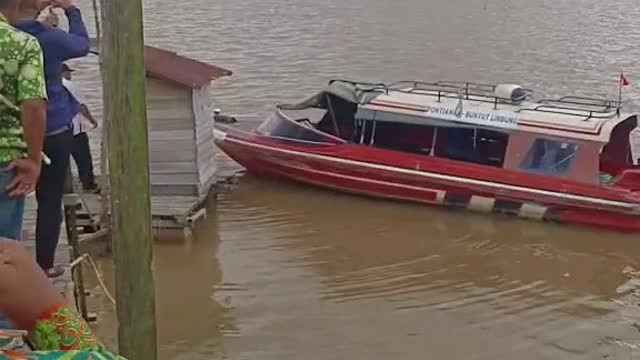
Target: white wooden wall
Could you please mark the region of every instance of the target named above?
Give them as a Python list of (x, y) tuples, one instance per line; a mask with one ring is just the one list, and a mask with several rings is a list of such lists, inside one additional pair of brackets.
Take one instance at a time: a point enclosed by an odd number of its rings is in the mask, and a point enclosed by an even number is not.
[(175, 86), (157, 79), (147, 78), (147, 104), (150, 144), (150, 163), (152, 195), (183, 195), (196, 196), (200, 195), (200, 174), (197, 166), (196, 133), (191, 89)]
[(200, 89), (193, 90), (192, 95), (195, 118), (195, 131), (198, 171), (200, 186), (200, 196), (206, 195), (210, 190), (211, 186), (215, 180), (216, 171), (215, 148), (213, 132), (214, 128), (213, 112), (210, 94), (210, 86), (206, 86)]

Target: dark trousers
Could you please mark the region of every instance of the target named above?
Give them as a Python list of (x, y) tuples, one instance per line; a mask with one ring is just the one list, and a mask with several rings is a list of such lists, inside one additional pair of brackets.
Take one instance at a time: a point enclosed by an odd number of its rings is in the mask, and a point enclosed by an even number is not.
[(90, 188), (95, 185), (95, 177), (93, 169), (93, 162), (90, 149), (88, 133), (82, 132), (73, 137), (72, 156), (77, 166), (80, 180), (85, 190)]
[(36, 188), (36, 196), (38, 204), (36, 231), (36, 260), (42, 269), (46, 270), (54, 267), (55, 253), (59, 239), (63, 217), (63, 207), (62, 203), (66, 176), (73, 144), (73, 135), (71, 130), (59, 134), (46, 137), (44, 141), (44, 151), (51, 160), (51, 165), (43, 165), (41, 176)]

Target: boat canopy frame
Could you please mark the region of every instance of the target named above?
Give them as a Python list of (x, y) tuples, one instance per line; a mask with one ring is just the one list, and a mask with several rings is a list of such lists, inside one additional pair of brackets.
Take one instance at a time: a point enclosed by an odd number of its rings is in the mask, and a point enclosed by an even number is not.
[(381, 94), (388, 93), (388, 89), (386, 85), (381, 83), (372, 83), (358, 82), (346, 80), (332, 80), (326, 87), (319, 92), (297, 103), (289, 104), (279, 104), (275, 107), (282, 110), (303, 110), (311, 108), (315, 108), (329, 110), (329, 103), (326, 101), (332, 96), (336, 97), (356, 105), (366, 104), (371, 100)]
[[(500, 84), (448, 81), (427, 82), (421, 81), (401, 81), (390, 84), (344, 80), (332, 80), (323, 90), (308, 98), (297, 103), (276, 105), (279, 110), (302, 110), (312, 108), (324, 109), (328, 111), (337, 134), (339, 134), (339, 123), (344, 120), (336, 112), (334, 106), (336, 101), (344, 101), (354, 105), (356, 111), (355, 120), (369, 122), (381, 121), (420, 125), (447, 127), (481, 128), (508, 133), (517, 130), (535, 133), (546, 133), (550, 136), (573, 138), (607, 143), (611, 132), (615, 126), (636, 114), (619, 113), (623, 103), (618, 100), (570, 95), (558, 98), (547, 98), (539, 100), (528, 100), (534, 91), (520, 88), (526, 96), (516, 99), (501, 97), (496, 91)], [(466, 117), (467, 109), (471, 113), (471, 117)]]

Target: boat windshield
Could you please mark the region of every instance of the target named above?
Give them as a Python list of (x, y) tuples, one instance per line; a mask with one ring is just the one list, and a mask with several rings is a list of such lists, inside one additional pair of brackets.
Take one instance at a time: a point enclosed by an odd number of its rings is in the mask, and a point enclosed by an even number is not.
[(279, 110), (269, 119), (263, 123), (256, 129), (256, 133), (261, 135), (280, 140), (298, 142), (308, 144), (335, 144), (344, 142), (343, 140), (322, 132), (315, 129), (313, 118), (308, 116), (292, 119)]

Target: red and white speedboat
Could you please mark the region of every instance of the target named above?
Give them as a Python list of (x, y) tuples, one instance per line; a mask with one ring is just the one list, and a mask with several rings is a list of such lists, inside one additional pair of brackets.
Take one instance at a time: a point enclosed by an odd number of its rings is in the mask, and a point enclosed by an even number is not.
[(632, 145), (637, 124), (637, 115), (622, 113), (618, 101), (569, 96), (558, 99), (530, 100), (531, 92), (516, 85), (493, 85), (451, 82), (404, 82), (386, 85), (333, 81), (321, 92), (297, 104), (278, 106), (275, 114), (250, 133), (227, 127), (216, 129), (216, 142), (222, 150), (252, 173), (288, 179), (333, 190), (384, 198), (463, 208), (482, 212), (511, 214), (526, 218), (563, 223), (589, 225), (625, 231), (640, 231), (640, 167), (636, 166), (638, 155)]

